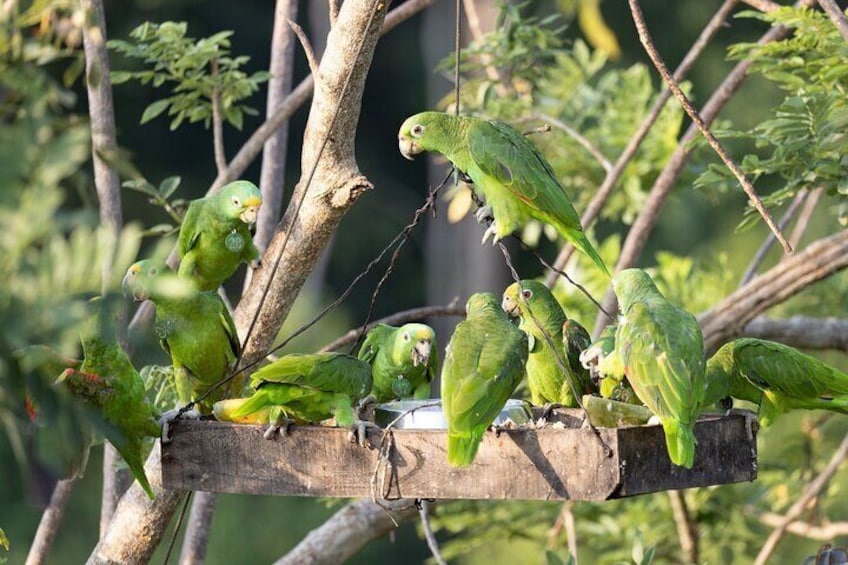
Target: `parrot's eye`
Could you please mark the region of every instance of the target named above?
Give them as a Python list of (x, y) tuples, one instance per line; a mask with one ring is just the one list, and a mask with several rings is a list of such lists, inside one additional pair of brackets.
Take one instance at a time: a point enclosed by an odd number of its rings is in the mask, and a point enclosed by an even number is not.
[(158, 268), (154, 267), (153, 267), (149, 270), (149, 273), (151, 276), (155, 276), (158, 272)]
[(525, 289), (526, 290), (522, 290), (522, 297), (526, 300), (528, 300), (533, 296), (533, 292), (531, 290)]
[(425, 130), (424, 126), (420, 124), (416, 124), (411, 128), (410, 133), (415, 137), (421, 137), (423, 134)]
[(237, 207), (239, 207), (241, 204), (240, 200), (237, 196), (233, 196), (231, 199), (232, 203)]
[(410, 337), (408, 333), (403, 333), (402, 336), (402, 338), (404, 342), (408, 342), (410, 341)]

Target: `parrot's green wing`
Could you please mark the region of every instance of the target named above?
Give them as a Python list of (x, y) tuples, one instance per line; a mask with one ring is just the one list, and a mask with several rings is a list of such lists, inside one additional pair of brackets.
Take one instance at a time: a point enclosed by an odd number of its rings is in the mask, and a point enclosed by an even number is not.
[(197, 224), (203, 204), (203, 200), (195, 200), (190, 203), (184, 216), (179, 233), (179, 253), (181, 257), (185, 256), (196, 245), (200, 235)]
[(567, 362), (572, 370), (573, 374), (577, 375), (582, 384), (588, 384), (590, 380), (587, 369), (583, 367), (580, 361), (580, 354), (591, 345), (591, 337), (587, 330), (579, 323), (572, 319), (567, 319), (564, 323), (562, 329), (564, 350), (567, 358)]
[(372, 363), (378, 353), (382, 348), (387, 346), (389, 341), (395, 330), (393, 327), (385, 324), (377, 324), (369, 330), (361, 346), (358, 354), (358, 358), (368, 363)]
[(370, 367), (362, 361), (341, 353), (321, 353), (317, 354), (293, 354), (287, 355), (267, 365), (254, 373), (251, 378), (251, 387), (260, 388), (263, 383), (281, 383), (302, 386), (326, 392), (347, 394), (354, 401), (364, 398), (371, 390), (371, 378)]

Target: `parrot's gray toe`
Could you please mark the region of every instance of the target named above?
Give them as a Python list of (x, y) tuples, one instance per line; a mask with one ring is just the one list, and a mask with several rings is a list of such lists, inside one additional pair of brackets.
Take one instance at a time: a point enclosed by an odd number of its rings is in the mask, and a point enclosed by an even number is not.
[(475, 212), (475, 217), (478, 222), (482, 224), (487, 224), (493, 221), (494, 219), (492, 207), (487, 205), (483, 205), (478, 208)]
[(351, 443), (357, 443), (361, 448), (373, 449), (373, 448), (368, 437), (368, 429), (380, 429), (380, 427), (371, 422), (363, 420), (359, 420), (351, 427), (348, 438)]
[(171, 431), (172, 422), (180, 419), (189, 420), (198, 420), (202, 417), (200, 413), (197, 409), (193, 408), (192, 409), (181, 412), (181, 409), (172, 409), (161, 414), (158, 420), (162, 430), (161, 439), (161, 443), (166, 444), (172, 442)]

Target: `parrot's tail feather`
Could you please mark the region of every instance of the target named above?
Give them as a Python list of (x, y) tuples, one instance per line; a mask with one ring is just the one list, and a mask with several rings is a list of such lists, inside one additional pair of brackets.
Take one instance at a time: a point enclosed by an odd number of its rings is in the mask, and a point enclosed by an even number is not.
[(692, 468), (694, 461), (696, 439), (691, 425), (685, 425), (675, 421), (664, 421), (663, 426), (665, 434), (667, 448), (670, 459), (674, 464), (687, 468)]
[(447, 455), (448, 463), (454, 467), (465, 467), (471, 464), (475, 457), (482, 439), (482, 435), (472, 432), (467, 435), (461, 435), (448, 434)]
[[(217, 410), (222, 414), (229, 417), (222, 418), (226, 420), (234, 421), (234, 419), (243, 418), (261, 410), (269, 405), (265, 395), (261, 391), (248, 398), (238, 399), (230, 399), (221, 403), (215, 403), (223, 406)], [(213, 412), (218, 420), (223, 419), (217, 415), (213, 406)], [(241, 401), (237, 403), (230, 401), (234, 400)], [(224, 404), (227, 402), (231, 404)]]
[(132, 474), (150, 499), (154, 499), (156, 498), (148, 479), (147, 479), (142, 461), (137, 461), (131, 462), (126, 460), (126, 457), (125, 460)]
[(566, 237), (577, 249), (586, 255), (610, 278), (611, 274), (604, 262), (583, 231), (571, 230)]

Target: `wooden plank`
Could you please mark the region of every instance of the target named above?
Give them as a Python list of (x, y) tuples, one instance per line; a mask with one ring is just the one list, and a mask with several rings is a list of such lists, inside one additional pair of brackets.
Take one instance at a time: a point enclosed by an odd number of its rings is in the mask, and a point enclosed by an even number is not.
[[(486, 433), (474, 464), (466, 469), (451, 469), (445, 459), (445, 432), (441, 430), (394, 430), (393, 465), (380, 473), (377, 494), (390, 498), (560, 499), (599, 500), (669, 489), (750, 480), (756, 478), (756, 443), (747, 439), (742, 415), (699, 422), (695, 432), (699, 440), (695, 467), (688, 471), (668, 463), (661, 427), (651, 426), (598, 430), (607, 450), (590, 429), (573, 428), (581, 420), (569, 411), (562, 411), (561, 423), (536, 430), (529, 427)], [(172, 441), (162, 447), (163, 482), (167, 488), (219, 492), (305, 496), (370, 497), (378, 458), (378, 449), (365, 449), (348, 441), (348, 430), (315, 426), (292, 426), (289, 436), (268, 440), (263, 438), (264, 427), (208, 421), (178, 421), (172, 429)], [(373, 446), (379, 445), (383, 432), (369, 433)]]

